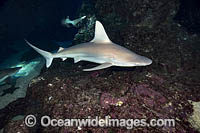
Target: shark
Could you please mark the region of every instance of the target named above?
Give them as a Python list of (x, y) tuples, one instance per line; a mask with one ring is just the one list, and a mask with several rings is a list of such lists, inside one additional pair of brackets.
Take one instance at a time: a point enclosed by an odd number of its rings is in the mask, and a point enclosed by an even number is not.
[(4, 84), (6, 79), (10, 78), (11, 77), (19, 71), (22, 67), (17, 67), (13, 68), (7, 68), (0, 70), (0, 85)]
[(79, 18), (74, 20), (70, 20), (68, 15), (67, 18), (62, 20), (61, 23), (66, 26), (68, 27), (72, 27), (69, 25), (73, 25), (74, 27), (78, 27), (78, 25), (76, 25), (82, 21), (82, 20), (86, 18), (86, 16), (83, 16)]
[(152, 62), (152, 60), (146, 57), (139, 55), (132, 51), (115, 43), (110, 40), (101, 22), (97, 21), (96, 20), (95, 27), (95, 31), (94, 38), (90, 41), (85, 43), (77, 44), (65, 49), (61, 47), (59, 49), (56, 53), (51, 53), (40, 49), (36, 47), (30, 43), (26, 40), (27, 44), (40, 54), (46, 59), (46, 67), (49, 68), (54, 58), (60, 58), (64, 61), (68, 58), (74, 58), (74, 63), (76, 63), (80, 61), (87, 61), (96, 63), (101, 65), (92, 68), (84, 69), (82, 70), (85, 71), (91, 71), (98, 70), (106, 68), (113, 66), (125, 67), (144, 66), (150, 65)]

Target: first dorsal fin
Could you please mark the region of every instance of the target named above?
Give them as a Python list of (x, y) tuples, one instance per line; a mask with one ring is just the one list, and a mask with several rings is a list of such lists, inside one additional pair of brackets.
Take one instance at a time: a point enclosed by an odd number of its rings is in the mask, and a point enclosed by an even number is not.
[(102, 24), (98, 21), (96, 21), (95, 28), (95, 34), (93, 40), (90, 42), (101, 42), (102, 43), (111, 42), (111, 41), (108, 37)]
[(65, 49), (63, 47), (59, 47), (59, 50), (56, 52), (59, 52)]

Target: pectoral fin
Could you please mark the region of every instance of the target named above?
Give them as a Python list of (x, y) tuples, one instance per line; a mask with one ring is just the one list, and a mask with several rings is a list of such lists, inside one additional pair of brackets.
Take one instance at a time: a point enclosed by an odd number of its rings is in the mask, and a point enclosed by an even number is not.
[(78, 58), (74, 58), (74, 63), (76, 63), (80, 61), (82, 59)]
[(102, 64), (93, 68), (87, 69), (83, 69), (83, 71), (89, 71), (98, 70), (110, 67), (113, 65), (110, 63), (105, 63), (103, 64)]

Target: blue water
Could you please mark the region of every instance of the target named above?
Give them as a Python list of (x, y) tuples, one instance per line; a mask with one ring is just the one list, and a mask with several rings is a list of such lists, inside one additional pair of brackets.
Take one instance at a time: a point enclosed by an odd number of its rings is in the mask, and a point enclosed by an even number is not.
[[(80, 9), (83, 0), (58, 0), (60, 1), (50, 0), (47, 1), (39, 0), (34, 1), (30, 0), (25, 0), (17, 1), (9, 0), (5, 0), (0, 3), (0, 19), (1, 17), (0, 26), (1, 30), (0, 35), (0, 55), (1, 57), (0, 62), (6, 59), (9, 55), (16, 54), (17, 51), (11, 46), (17, 41), (22, 40), (25, 38), (30, 41), (34, 42), (38, 41), (38, 42), (46, 40), (54, 40), (58, 42), (62, 42), (74, 40), (73, 39), (78, 30), (76, 27), (67, 28), (61, 25), (61, 20), (69, 16), (73, 18), (77, 17), (78, 13), (78, 9)], [(47, 43), (47, 47), (49, 47)]]

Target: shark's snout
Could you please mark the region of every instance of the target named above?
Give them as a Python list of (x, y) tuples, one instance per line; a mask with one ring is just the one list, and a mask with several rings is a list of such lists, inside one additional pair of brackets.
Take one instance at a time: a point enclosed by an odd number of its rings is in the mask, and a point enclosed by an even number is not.
[(138, 66), (146, 66), (152, 64), (152, 60), (148, 58), (143, 56), (139, 56), (137, 60), (135, 62), (137, 67)]
[(147, 65), (148, 65), (152, 64), (152, 60), (148, 58), (146, 58), (145, 63)]

